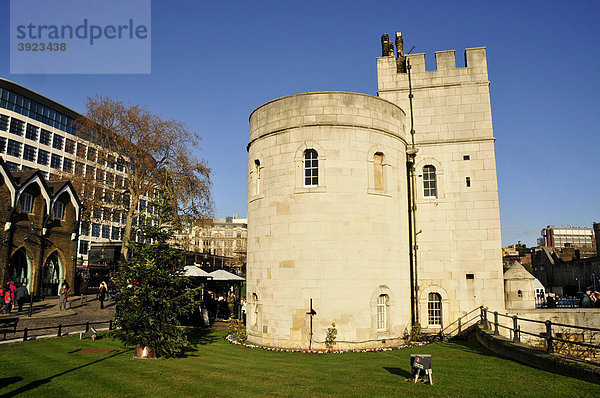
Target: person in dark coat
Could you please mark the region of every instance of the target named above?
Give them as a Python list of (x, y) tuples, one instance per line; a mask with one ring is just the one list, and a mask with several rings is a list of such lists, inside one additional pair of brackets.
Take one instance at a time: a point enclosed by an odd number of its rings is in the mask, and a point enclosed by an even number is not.
[(99, 309), (104, 309), (104, 301), (106, 300), (107, 292), (107, 286), (105, 282), (103, 280), (100, 285), (98, 294), (98, 298), (100, 302), (101, 308)]
[(16, 289), (16, 290), (15, 294), (18, 307), (18, 312), (21, 312), (22, 310), (23, 305), (27, 298), (29, 294), (26, 285), (26, 283), (22, 283), (22, 285)]

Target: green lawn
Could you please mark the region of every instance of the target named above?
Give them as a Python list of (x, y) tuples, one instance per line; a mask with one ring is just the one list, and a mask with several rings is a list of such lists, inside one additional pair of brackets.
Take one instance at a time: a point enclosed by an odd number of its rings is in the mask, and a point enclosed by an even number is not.
[[(598, 396), (600, 386), (538, 370), (496, 357), (473, 341), (454, 343), (439, 343), (411, 349), (373, 353), (323, 354), (277, 353), (231, 345), (222, 339), (223, 332), (196, 332), (196, 349), (183, 359), (132, 360), (133, 351), (108, 337), (95, 341), (73, 337), (1, 346), (0, 397), (20, 395), (26, 396), (53, 397), (131, 397), (144, 396), (177, 397), (254, 397), (275, 396), (279, 397), (360, 396), (387, 397), (403, 395), (428, 397), (433, 396), (468, 397), (476, 396), (553, 397)], [(403, 380), (409, 376), (409, 358), (412, 353), (431, 354), (435, 384), (431, 385), (407, 383)], [(72, 353), (77, 350), (88, 348), (121, 349), (117, 353), (91, 354)]]

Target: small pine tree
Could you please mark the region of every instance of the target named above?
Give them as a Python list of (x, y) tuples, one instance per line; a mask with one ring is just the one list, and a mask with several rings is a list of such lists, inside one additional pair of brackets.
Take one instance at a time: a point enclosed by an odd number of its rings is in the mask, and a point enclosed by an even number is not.
[(337, 342), (336, 341), (338, 331), (334, 322), (333, 324), (332, 322), (331, 327), (330, 326), (327, 330), (325, 341), (326, 348), (330, 351), (333, 350)]
[(116, 322), (117, 328), (115, 336), (128, 345), (135, 345), (139, 348), (146, 348), (160, 356), (170, 357), (182, 354), (189, 344), (177, 318), (190, 312), (196, 304), (194, 298), (196, 290), (189, 288), (184, 274), (184, 262), (180, 251), (172, 247), (167, 243), (172, 236), (176, 223), (174, 197), (169, 188), (161, 188), (152, 203), (156, 213), (142, 221), (140, 229), (140, 242), (131, 245), (130, 259), (123, 261), (120, 265), (115, 282), (118, 288)]

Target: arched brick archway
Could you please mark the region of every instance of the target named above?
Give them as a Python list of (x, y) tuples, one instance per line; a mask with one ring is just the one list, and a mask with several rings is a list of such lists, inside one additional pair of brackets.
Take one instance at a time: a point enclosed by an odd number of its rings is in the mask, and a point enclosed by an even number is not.
[(60, 285), (63, 279), (65, 279), (65, 263), (59, 250), (53, 250), (46, 258), (44, 262), (44, 267), (42, 273), (42, 296), (54, 296), (58, 295)]
[(31, 291), (32, 268), (32, 258), (23, 247), (22, 248), (15, 250), (11, 256), (9, 264), (5, 274), (5, 282), (14, 281), (15, 285), (19, 286), (23, 283), (27, 283), (28, 290)]

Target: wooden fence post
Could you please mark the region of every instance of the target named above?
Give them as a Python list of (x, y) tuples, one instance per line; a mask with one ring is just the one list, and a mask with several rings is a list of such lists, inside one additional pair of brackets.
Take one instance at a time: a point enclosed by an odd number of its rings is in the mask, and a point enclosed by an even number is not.
[(513, 342), (520, 342), (520, 339), (518, 327), (518, 319), (516, 315), (514, 316), (513, 317)]

